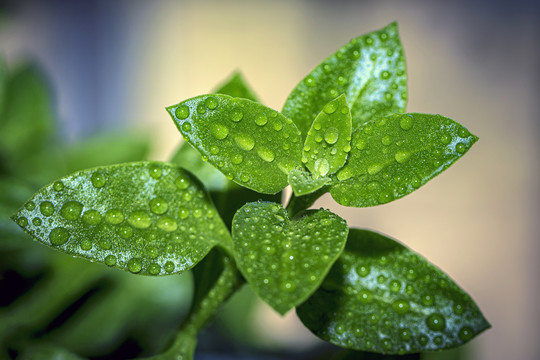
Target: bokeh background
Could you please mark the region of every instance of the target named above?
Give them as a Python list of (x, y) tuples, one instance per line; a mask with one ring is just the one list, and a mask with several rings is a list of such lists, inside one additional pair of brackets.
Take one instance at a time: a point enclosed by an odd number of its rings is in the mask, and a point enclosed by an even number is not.
[[(10, 67), (23, 58), (39, 62), (54, 91), (62, 135), (70, 142), (114, 129), (136, 129), (150, 135), (154, 143), (151, 159), (166, 160), (182, 140), (163, 107), (209, 91), (239, 68), (265, 104), (279, 110), (291, 89), (319, 62), (353, 37), (382, 27), (397, 19), (407, 60), (409, 83), (409, 112), (441, 113), (462, 123), (481, 138), (471, 151), (448, 171), (408, 197), (377, 208), (358, 209), (342, 207), (325, 196), (315, 206), (330, 207), (353, 226), (373, 228), (400, 240), (451, 275), (476, 301), (493, 327), (465, 347), (470, 359), (489, 360), (498, 359), (531, 360), (540, 358), (540, 325), (539, 152), (540, 121), (538, 117), (540, 46), (540, 5), (534, 1), (355, 1), (351, 0), (315, 1), (155, 1), (1, 0), (0, 50)], [(259, 343), (270, 348), (308, 348), (317, 342), (298, 322), (292, 313), (282, 319), (260, 302), (250, 324), (253, 333), (261, 335)]]

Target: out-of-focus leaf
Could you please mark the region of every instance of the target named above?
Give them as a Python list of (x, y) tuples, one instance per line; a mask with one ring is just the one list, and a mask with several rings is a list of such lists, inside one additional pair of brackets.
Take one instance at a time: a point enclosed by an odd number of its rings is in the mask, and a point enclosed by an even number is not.
[(241, 72), (237, 71), (232, 74), (233, 75), (215, 90), (215, 93), (228, 95), (232, 97), (239, 98), (244, 98), (255, 102), (259, 102), (259, 101), (249, 85), (248, 85)]
[(51, 184), (38, 191), (13, 218), (23, 229), (38, 241), (64, 252), (134, 273), (149, 275), (163, 275), (181, 272), (193, 267), (217, 244), (231, 249), (232, 245), (229, 234), (201, 183), (190, 173), (169, 163), (151, 162), (139, 162), (96, 168), (75, 173)]
[(304, 324), (317, 336), (334, 344), (351, 349), (391, 354), (415, 353), (453, 347), (463, 344), (490, 326), (472, 299), (445, 274), (422, 257), (392, 239), (367, 230), (351, 229), (345, 249), (330, 271), (319, 290), (297, 309), (297, 313)]

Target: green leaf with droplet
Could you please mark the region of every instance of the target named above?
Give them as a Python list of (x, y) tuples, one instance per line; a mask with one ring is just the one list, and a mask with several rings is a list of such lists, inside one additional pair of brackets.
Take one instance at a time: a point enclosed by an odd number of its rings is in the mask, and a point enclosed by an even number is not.
[(383, 29), (355, 38), (321, 63), (295, 87), (284, 104), (282, 113), (292, 119), (305, 137), (314, 119), (327, 103), (341, 94), (345, 94), (351, 109), (353, 129), (372, 119), (391, 113), (403, 112), (405, 110), (407, 94), (405, 61), (396, 23), (392, 23)]
[(289, 183), (291, 186), (293, 191), (296, 196), (301, 196), (305, 195), (310, 194), (320, 189), (332, 180), (328, 177), (324, 177), (314, 178), (311, 173), (310, 173), (301, 167), (297, 167), (290, 171), (288, 178)]
[(238, 98), (244, 98), (255, 102), (259, 102), (258, 98), (254, 93), (250, 86), (248, 85), (241, 72), (237, 71), (232, 74), (232, 75), (225, 83), (218, 87), (215, 93), (227, 95)]
[(271, 194), (277, 193), (287, 185), (287, 176), (290, 170), (301, 163), (301, 140), (300, 133), (292, 121), (274, 110), (249, 100), (216, 94), (199, 96), (169, 107), (167, 109), (184, 138), (200, 152), (203, 157), (233, 181), (243, 186), (262, 193)]
[(490, 326), (472, 299), (445, 274), (422, 257), (390, 238), (367, 230), (350, 229), (346, 247), (317, 292), (296, 310), (305, 326), (322, 339), (346, 348), (390, 354), (410, 353), (454, 347), (463, 344)]
[(347, 158), (348, 153), (351, 149), (350, 143), (351, 139), (351, 115), (345, 95), (341, 95), (324, 106), (323, 110), (316, 117), (308, 133), (304, 144), (302, 160), (315, 178), (333, 174), (343, 166)]
[(412, 192), (446, 169), (466, 153), (478, 139), (459, 123), (440, 115), (410, 113), (408, 114), (395, 114), (370, 121), (353, 132), (351, 148), (347, 162), (343, 168), (337, 173), (330, 191), (334, 199), (339, 203), (346, 206), (363, 207), (380, 205), (402, 197)]
[(65, 253), (135, 273), (146, 275), (164, 275), (178, 273), (189, 269), (199, 262), (214, 246), (219, 245), (230, 249), (232, 245), (229, 234), (202, 185), (191, 173), (171, 164), (159, 162), (140, 162), (94, 168), (78, 172), (61, 179), (39, 190), (12, 218), (22, 229), (39, 241)]
[(267, 202), (247, 203), (236, 214), (233, 220), (232, 235), (238, 268), (255, 291), (260, 297), (282, 315), (308, 298), (318, 287), (334, 262), (342, 251), (347, 237), (348, 228), (345, 220), (327, 210), (307, 211), (297, 218), (289, 219), (286, 210), (279, 204)]

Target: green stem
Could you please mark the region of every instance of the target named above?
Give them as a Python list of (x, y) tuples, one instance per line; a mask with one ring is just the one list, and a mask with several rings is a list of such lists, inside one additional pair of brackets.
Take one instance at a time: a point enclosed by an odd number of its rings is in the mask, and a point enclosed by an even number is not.
[(202, 329), (213, 317), (219, 306), (223, 303), (244, 283), (242, 278), (239, 273), (233, 260), (227, 256), (223, 256), (223, 270), (213, 285), (203, 298), (198, 303), (193, 304), (189, 313), (177, 333), (174, 341), (171, 347), (165, 352), (150, 358), (156, 360), (192, 360), (197, 342), (197, 335)]
[(305, 195), (298, 197), (293, 193), (286, 207), (289, 217), (292, 218), (297, 214), (307, 209), (314, 204), (317, 199), (327, 192), (327, 188), (326, 186), (310, 194)]

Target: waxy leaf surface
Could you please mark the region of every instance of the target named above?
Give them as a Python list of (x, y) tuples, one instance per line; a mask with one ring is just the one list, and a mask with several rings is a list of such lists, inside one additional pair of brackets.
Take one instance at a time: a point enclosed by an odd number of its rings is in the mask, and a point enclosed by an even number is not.
[(345, 94), (351, 109), (353, 129), (372, 119), (391, 113), (403, 112), (405, 110), (407, 94), (406, 83), (406, 70), (405, 61), (396, 23), (392, 23), (381, 30), (370, 33), (354, 39), (325, 60), (297, 85), (285, 102), (282, 113), (292, 119), (305, 137), (314, 119), (327, 103), (341, 94)]
[(347, 236), (348, 229), (345, 221), (327, 210), (309, 211), (294, 219), (289, 219), (286, 210), (279, 204), (267, 202), (247, 203), (238, 211), (233, 220), (232, 234), (238, 268), (258, 295), (278, 312), (284, 314), (292, 308), (301, 303), (315, 291), (343, 249)]
[(288, 179), (293, 191), (296, 196), (301, 196), (305, 195), (310, 194), (320, 189), (332, 180), (328, 177), (324, 177), (314, 178), (311, 173), (310, 173), (301, 167), (297, 167), (292, 170), (289, 174)]
[(149, 275), (163, 275), (181, 272), (195, 266), (214, 246), (219, 244), (230, 249), (232, 245), (229, 234), (202, 185), (192, 174), (172, 164), (157, 162), (139, 162), (95, 168), (74, 173), (39, 190), (19, 211), (13, 218), (23, 230), (39, 241), (68, 254), (84, 258), (134, 273)]
[(317, 292), (296, 310), (301, 320), (314, 334), (322, 339), (346, 348), (391, 354), (410, 353), (453, 347), (465, 343), (490, 326), (472, 299), (445, 274), (422, 257), (395, 241), (382, 235), (366, 230), (350, 229), (346, 247)]
[(167, 108), (170, 114), (184, 138), (200, 152), (202, 156), (230, 179), (243, 186), (262, 193), (271, 194), (277, 193), (287, 185), (287, 176), (290, 170), (301, 163), (302, 146), (300, 133), (292, 121), (279, 113), (260, 104), (245, 99), (235, 98), (225, 95), (214, 94), (196, 97)]
[(343, 166), (347, 158), (348, 153), (351, 149), (350, 143), (351, 139), (351, 114), (345, 96), (342, 95), (325, 105), (322, 111), (317, 115), (308, 133), (304, 144), (302, 161), (311, 172), (315, 178), (333, 174)]
[(446, 169), (466, 153), (478, 139), (459, 123), (439, 115), (412, 113), (408, 114), (396, 114), (369, 121), (352, 133), (351, 151), (346, 164), (337, 174), (330, 191), (334, 199), (339, 203), (346, 206), (363, 207), (380, 205), (402, 197), (412, 192)]

